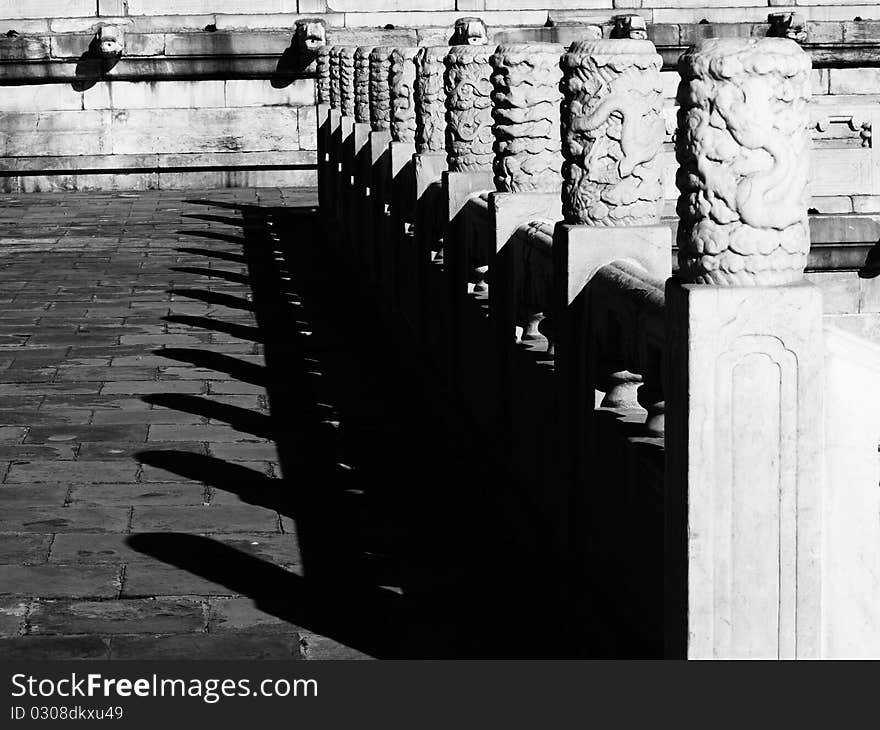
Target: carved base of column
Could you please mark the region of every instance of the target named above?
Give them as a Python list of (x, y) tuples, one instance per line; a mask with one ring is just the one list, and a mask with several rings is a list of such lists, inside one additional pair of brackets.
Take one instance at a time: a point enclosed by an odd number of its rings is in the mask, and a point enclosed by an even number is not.
[(823, 446), (823, 363), (822, 304), (820, 291), (808, 282), (776, 287), (722, 287), (682, 284), (672, 279), (667, 283), (666, 424), (666, 645), (669, 655), (693, 658), (794, 658), (819, 656), (821, 645), (821, 585)]

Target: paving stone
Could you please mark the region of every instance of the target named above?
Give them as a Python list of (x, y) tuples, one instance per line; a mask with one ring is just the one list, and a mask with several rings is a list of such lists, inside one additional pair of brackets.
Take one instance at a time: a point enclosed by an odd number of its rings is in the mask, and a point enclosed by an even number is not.
[(28, 427), (12, 426), (4, 426), (0, 428), (0, 443), (5, 444), (14, 444), (21, 443), (28, 431)]
[(130, 515), (127, 508), (88, 506), (77, 506), (52, 508), (38, 505), (30, 507), (17, 505), (3, 507), (0, 511), (0, 532), (30, 532), (34, 533), (63, 532), (99, 532), (126, 531)]
[[(141, 442), (99, 442), (97, 443), (83, 443), (77, 457), (79, 461), (94, 460), (126, 460), (130, 461), (138, 458), (138, 454), (142, 453), (145, 448), (145, 444)], [(164, 442), (162, 443), (150, 443), (149, 448), (175, 449), (180, 452), (187, 452), (199, 454), (207, 454), (207, 448), (205, 444), (200, 442)]]
[(248, 434), (238, 431), (231, 427), (219, 425), (151, 425), (149, 431), (148, 442), (175, 441), (227, 442), (242, 441), (252, 437)]
[(14, 460), (18, 461), (41, 460), (73, 460), (76, 456), (76, 444), (46, 445), (14, 444), (0, 444), (0, 460)]
[(28, 613), (29, 601), (23, 600), (19, 598), (12, 598), (10, 599), (0, 599), (0, 637), (5, 637), (16, 636), (23, 632), (26, 614)]
[(0, 594), (9, 595), (39, 596), (45, 598), (61, 597), (82, 598), (111, 598), (118, 594), (120, 587), (120, 569), (116, 566), (96, 566), (46, 564), (25, 566), (7, 565), (0, 565)]
[(0, 534), (0, 564), (18, 564), (41, 563), (45, 562), (53, 538), (52, 534), (7, 534)]
[(198, 381), (118, 381), (104, 384), (101, 390), (102, 395), (127, 394), (154, 394), (158, 393), (197, 394), (206, 392), (206, 384)]
[(139, 560), (127, 565), (122, 591), (122, 597), (178, 596), (187, 595), (196, 596), (237, 595), (238, 591), (234, 588), (199, 576), (189, 570), (155, 561)]
[(58, 534), (54, 537), (49, 554), (49, 563), (65, 564), (70, 563), (100, 564), (104, 563), (116, 565), (153, 559), (131, 547), (129, 542), (130, 535), (122, 533), (80, 533), (72, 532)]
[(23, 636), (21, 637), (0, 639), (0, 655), (7, 661), (25, 661), (85, 659), (109, 659), (109, 640), (98, 636)]
[(132, 519), (132, 531), (165, 531), (205, 533), (218, 531), (218, 527), (224, 531), (253, 533), (278, 531), (278, 515), (273, 511), (255, 506), (242, 504), (188, 507), (156, 506), (136, 506)]
[(275, 462), (278, 458), (278, 448), (274, 442), (270, 441), (262, 442), (238, 443), (212, 443), (209, 448), (212, 455), (218, 458), (233, 461), (268, 461)]
[(62, 480), (72, 483), (102, 483), (128, 481), (135, 482), (138, 470), (137, 464), (120, 461), (58, 462), (35, 461), (11, 465), (6, 478), (6, 482), (57, 482)]
[(74, 506), (90, 504), (111, 506), (178, 505), (201, 506), (206, 502), (206, 489), (200, 485), (192, 484), (120, 484), (76, 485), (71, 488), (69, 498), (69, 505)]
[(357, 650), (342, 644), (332, 639), (312, 633), (301, 633), (301, 649), (304, 659), (315, 660), (368, 660), (373, 658)]
[(198, 415), (164, 408), (156, 408), (148, 411), (132, 410), (113, 411), (115, 410), (95, 411), (92, 421), (95, 425), (136, 423), (141, 424), (178, 424), (195, 425), (203, 422), (204, 418)]
[(37, 426), (30, 428), (25, 443), (55, 443), (78, 442), (145, 442), (147, 434), (147, 426), (138, 424), (118, 424), (116, 425), (94, 425), (76, 426), (64, 425), (56, 427), (46, 426)]
[[(149, 598), (145, 599), (127, 599), (104, 601), (40, 601), (33, 606), (28, 616), (29, 634), (166, 634), (204, 631), (205, 625), (204, 604), (197, 600), (180, 598)], [(0, 608), (0, 626), (2, 626), (2, 608)]]
[(293, 631), (302, 631), (302, 629), (279, 617), (261, 610), (253, 599), (246, 597), (216, 598), (209, 599), (209, 619), (208, 630), (212, 633), (242, 632), (276, 634)]
[(57, 381), (82, 382), (96, 381), (101, 382), (124, 381), (155, 381), (157, 373), (156, 368), (138, 367), (62, 367), (57, 370)]
[(156, 637), (127, 636), (113, 638), (111, 642), (111, 658), (144, 660), (163, 659), (210, 660), (289, 660), (302, 658), (299, 635), (294, 633), (288, 635), (272, 636), (232, 634), (226, 635), (197, 634)]
[(0, 510), (5, 511), (10, 508), (14, 510), (22, 508), (40, 506), (61, 508), (65, 504), (69, 488), (65, 485), (36, 484), (32, 485), (17, 485), (5, 484), (0, 486)]

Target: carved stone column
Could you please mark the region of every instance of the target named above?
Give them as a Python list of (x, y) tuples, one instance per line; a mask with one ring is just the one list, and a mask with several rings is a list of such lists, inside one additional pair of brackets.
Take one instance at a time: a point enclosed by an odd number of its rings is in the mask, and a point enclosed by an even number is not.
[(331, 46), (329, 53), (329, 95), (331, 108), (336, 109), (341, 109), (340, 68), (340, 46)]
[(415, 58), (417, 70), (415, 88), (416, 131), (415, 140), (417, 153), (445, 151), (445, 136), (446, 114), (444, 82), (444, 74), (445, 70), (444, 59), (449, 50), (449, 46), (437, 46), (420, 48)]
[(666, 646), (669, 655), (699, 658), (805, 658), (821, 656), (823, 649), (823, 513), (823, 395), (825, 391), (822, 301), (819, 288), (801, 280), (809, 246), (806, 186), (810, 147), (807, 108), (810, 91), (810, 57), (792, 40), (779, 38), (707, 39), (685, 54), (680, 62), (678, 157), (680, 272), (666, 284), (666, 389)]
[(807, 183), (811, 145), (807, 102), (810, 97), (810, 57), (795, 43), (786, 39), (766, 38), (746, 42), (733, 39), (707, 41), (683, 55), (678, 66), (682, 77), (676, 154), (681, 167), (676, 181), (680, 190), (678, 239), (681, 276), (689, 282), (725, 285), (775, 285), (801, 280), (810, 246)]
[(564, 49), (556, 44), (500, 45), (490, 59), (493, 70), (491, 77), (495, 143), (494, 173), (496, 189), (502, 192), (557, 192), (561, 186), (560, 98), (559, 84), (561, 76), (559, 61)]
[(415, 59), (419, 49), (414, 47), (394, 48), (390, 57), (389, 84), (390, 118), (392, 139), (397, 142), (415, 143), (416, 117), (415, 94), (416, 72)]
[(383, 131), (390, 130), (391, 125), (390, 98), (390, 79), (392, 47), (384, 46), (374, 48), (370, 55), (370, 121), (373, 131)]
[(316, 62), (317, 72), (317, 77), (316, 86), (318, 103), (323, 104), (331, 103), (331, 85), (330, 54), (331, 50), (329, 46), (324, 45), (318, 49)]
[(661, 169), (657, 158), (666, 132), (662, 112), (661, 58), (651, 42), (646, 40), (617, 39), (575, 42), (561, 60), (563, 101), (561, 110), (563, 166), (563, 214), (566, 222), (597, 226), (652, 225), (659, 221), (661, 198)]
[(356, 47), (350, 46), (341, 46), (339, 49), (339, 75), (340, 97), (340, 107), (343, 115), (354, 118), (355, 114), (355, 59)]
[(492, 124), (490, 51), (484, 45), (452, 46), (445, 58), (446, 73), (444, 79), (446, 95), (446, 146), (449, 170), (453, 172), (478, 172), (491, 171), (494, 158)]
[(358, 47), (355, 52), (354, 59), (354, 98), (355, 120), (360, 123), (370, 123), (370, 55), (372, 51), (372, 47)]

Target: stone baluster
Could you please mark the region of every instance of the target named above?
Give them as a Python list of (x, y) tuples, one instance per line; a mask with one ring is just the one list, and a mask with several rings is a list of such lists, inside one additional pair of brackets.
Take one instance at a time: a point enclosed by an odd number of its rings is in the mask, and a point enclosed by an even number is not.
[(446, 113), (444, 83), (444, 59), (449, 50), (449, 46), (437, 46), (420, 48), (415, 57), (417, 69), (415, 88), (416, 133), (415, 137), (416, 151), (418, 154), (445, 151), (445, 137)]
[(355, 52), (354, 59), (354, 110), (355, 120), (360, 123), (370, 123), (370, 85), (371, 81), (370, 62), (371, 47), (358, 47)]
[(662, 193), (660, 164), (658, 158), (665, 132), (662, 110), (661, 58), (649, 40), (616, 39), (574, 43), (561, 61), (564, 76), (562, 84), (563, 100), (561, 108), (562, 124), (563, 179), (562, 198), (564, 219), (570, 223), (596, 226), (651, 225), (659, 221)]
[(390, 57), (389, 86), (390, 116), (392, 139), (396, 142), (414, 143), (416, 128), (416, 110), (415, 97), (416, 69), (415, 60), (419, 49), (415, 47), (394, 48)]
[(339, 49), (339, 76), (340, 98), (340, 108), (343, 115), (351, 118), (355, 118), (355, 55), (357, 48), (352, 46), (341, 46)]
[(666, 423), (666, 643), (668, 655), (701, 658), (791, 658), (820, 656), (823, 648), (822, 525), (824, 356), (821, 293), (802, 278), (809, 247), (807, 180), (811, 145), (808, 137), (811, 59), (794, 41), (785, 38), (707, 39), (680, 58), (678, 157), (680, 273), (667, 284)]
[(446, 69), (444, 80), (446, 96), (446, 144), (448, 167), (451, 172), (478, 172), (491, 171), (494, 158), (492, 122), (490, 50), (486, 46), (476, 45), (463, 45), (450, 48), (444, 60)]
[(373, 131), (387, 131), (391, 129), (390, 78), (393, 48), (387, 46), (375, 47), (370, 55), (370, 123)]

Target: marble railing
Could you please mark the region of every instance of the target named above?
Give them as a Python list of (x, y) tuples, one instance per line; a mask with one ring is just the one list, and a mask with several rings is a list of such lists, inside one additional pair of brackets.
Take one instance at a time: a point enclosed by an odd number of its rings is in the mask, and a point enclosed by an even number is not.
[[(704, 40), (681, 57), (676, 127), (670, 131), (660, 76), (663, 60), (649, 40), (632, 38), (582, 40), (564, 49), (549, 45), (461, 46), (390, 50), (388, 91), (378, 101), (391, 108), (390, 130), (357, 120), (345, 65), (355, 49), (331, 49), (329, 98), (321, 108), (322, 210), (340, 227), (340, 240), (389, 309), (410, 325), (417, 341), (437, 344), (450, 390), (493, 435), (512, 470), (559, 489), (553, 508), (581, 515), (565, 519), (569, 548), (587, 533), (589, 569), (604, 565), (603, 577), (628, 571), (662, 586), (666, 654), (693, 657), (816, 657), (836, 654), (826, 636), (851, 647), (853, 631), (823, 605), (823, 561), (831, 528), (822, 521), (824, 384), (822, 297), (818, 288), (803, 280), (810, 253), (809, 166), (831, 124), (866, 130), (854, 115), (818, 113), (810, 105), (810, 57), (792, 40), (781, 38)], [(642, 547), (661, 560), (647, 576), (638, 554), (612, 546), (636, 524), (655, 541)], [(675, 166), (678, 221), (669, 221), (666, 205), (670, 167)], [(867, 574), (861, 576), (866, 594), (880, 588)], [(880, 632), (863, 651), (880, 655)], [(677, 273), (672, 277), (673, 235), (676, 241)], [(620, 488), (629, 498), (608, 497)]]

